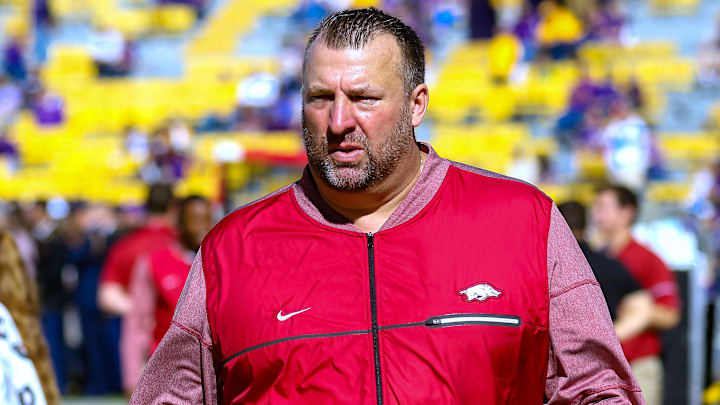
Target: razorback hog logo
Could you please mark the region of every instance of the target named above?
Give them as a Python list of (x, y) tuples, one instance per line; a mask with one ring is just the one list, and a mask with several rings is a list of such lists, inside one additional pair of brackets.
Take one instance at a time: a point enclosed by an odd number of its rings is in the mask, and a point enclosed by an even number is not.
[(502, 291), (499, 291), (489, 284), (483, 283), (479, 283), (458, 291), (458, 295), (464, 296), (465, 302), (471, 302), (475, 300), (482, 302), (490, 298), (497, 298), (502, 295)]

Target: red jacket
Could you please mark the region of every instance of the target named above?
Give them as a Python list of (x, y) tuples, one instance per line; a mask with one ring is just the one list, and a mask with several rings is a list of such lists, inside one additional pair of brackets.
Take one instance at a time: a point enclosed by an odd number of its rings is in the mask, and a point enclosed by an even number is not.
[[(442, 159), (431, 151), (419, 182), (380, 231), (373, 235), (361, 233), (322, 203), (308, 173), (297, 183), (230, 214), (207, 235), (190, 275), (171, 328), (151, 360), (130, 403), (172, 403), (295, 404), (448, 404), (471, 403), (496, 404), (589, 403), (608, 398), (609, 403), (643, 403), (614, 333), (600, 289), (573, 238), (550, 199), (532, 186)], [(197, 363), (197, 375), (174, 376), (172, 385), (157, 384), (162, 375), (186, 367), (190, 358)], [(563, 321), (554, 324), (554, 303), (561, 307)], [(201, 353), (180, 346), (195, 341)], [(205, 313), (191, 310), (202, 303)], [(211, 377), (217, 385), (203, 383)]]

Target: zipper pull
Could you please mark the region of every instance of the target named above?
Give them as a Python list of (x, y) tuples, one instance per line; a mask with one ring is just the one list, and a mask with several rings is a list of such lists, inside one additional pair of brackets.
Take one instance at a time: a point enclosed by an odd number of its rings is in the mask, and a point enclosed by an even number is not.
[(371, 232), (370, 232), (366, 234), (367, 238), (367, 244), (368, 248), (372, 248), (374, 243), (373, 244), (374, 238), (374, 234)]

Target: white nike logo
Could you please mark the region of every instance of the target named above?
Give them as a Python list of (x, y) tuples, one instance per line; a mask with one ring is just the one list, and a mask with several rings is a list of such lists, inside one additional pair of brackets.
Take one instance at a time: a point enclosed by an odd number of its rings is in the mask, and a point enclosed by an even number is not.
[(298, 311), (294, 312), (284, 315), (282, 315), (282, 310), (278, 312), (277, 317), (278, 321), (284, 321), (296, 315), (311, 309), (309, 306), (308, 308)]

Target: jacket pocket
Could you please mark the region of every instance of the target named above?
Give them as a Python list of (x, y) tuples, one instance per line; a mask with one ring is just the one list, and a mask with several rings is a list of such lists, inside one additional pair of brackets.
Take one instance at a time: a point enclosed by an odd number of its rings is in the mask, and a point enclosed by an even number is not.
[(516, 316), (492, 314), (487, 314), (468, 313), (464, 314), (452, 314), (430, 317), (425, 322), (425, 326), (430, 327), (468, 326), (471, 325), (487, 325), (513, 327), (517, 327), (521, 325), (521, 318)]

